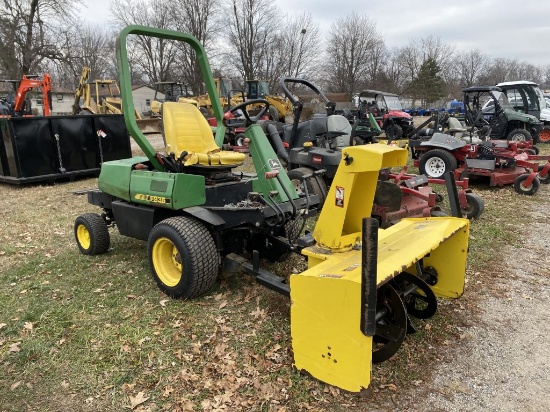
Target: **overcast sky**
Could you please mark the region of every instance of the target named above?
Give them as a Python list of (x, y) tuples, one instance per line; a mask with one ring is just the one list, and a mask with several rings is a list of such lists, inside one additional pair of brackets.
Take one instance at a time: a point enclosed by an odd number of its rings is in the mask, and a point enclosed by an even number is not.
[[(388, 48), (406, 46), (411, 39), (433, 35), (438, 37), (445, 43), (453, 45), (459, 50), (469, 50), (478, 49), (493, 58), (501, 57), (515, 59), (537, 65), (550, 65), (550, 1), (546, 0), (420, 0), (393, 0), (389, 1), (379, 0), (273, 0), (283, 12), (289, 15), (308, 12), (319, 25), (322, 32), (327, 33), (334, 22), (349, 15), (354, 10), (371, 18), (376, 24), (378, 30), (382, 35)], [(109, 0), (96, 0), (82, 11), (82, 17), (93, 23), (104, 23), (107, 15)]]

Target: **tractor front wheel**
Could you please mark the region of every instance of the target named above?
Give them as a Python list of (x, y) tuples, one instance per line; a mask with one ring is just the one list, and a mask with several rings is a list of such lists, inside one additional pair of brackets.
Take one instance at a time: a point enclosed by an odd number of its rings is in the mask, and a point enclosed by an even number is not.
[(482, 198), (476, 194), (472, 193), (466, 193), (467, 207), (462, 209), (462, 212), (465, 217), (469, 219), (475, 218), (476, 220), (481, 215), (484, 209), (484, 202)]
[(87, 213), (80, 216), (75, 220), (74, 227), (74, 231), (76, 242), (82, 254), (89, 255), (96, 255), (105, 253), (109, 249), (110, 243), (110, 238), (106, 222), (101, 216), (95, 213)]
[(524, 195), (534, 195), (538, 190), (540, 185), (540, 181), (538, 177), (535, 178), (530, 185), (526, 185), (525, 182), (530, 175), (526, 173), (519, 176), (515, 179), (514, 183), (514, 187), (517, 193)]
[(434, 149), (427, 152), (420, 158), (419, 167), (420, 174), (424, 174), (431, 178), (441, 178), (447, 172), (453, 172), (457, 167), (457, 160), (452, 154), (447, 151), (438, 149)]
[(219, 268), (219, 257), (215, 242), (207, 228), (199, 222), (187, 217), (179, 216), (166, 219), (155, 225), (149, 236), (148, 243), (148, 255), (151, 272), (159, 288), (170, 297), (187, 299), (197, 297), (210, 289), (216, 280)]

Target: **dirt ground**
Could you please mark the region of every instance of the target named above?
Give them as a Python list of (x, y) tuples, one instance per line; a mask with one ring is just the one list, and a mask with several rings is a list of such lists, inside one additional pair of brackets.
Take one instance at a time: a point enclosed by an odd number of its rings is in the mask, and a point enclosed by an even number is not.
[(548, 186), (542, 186), (537, 195), (542, 200), (535, 211), (524, 205), (519, 205), (517, 215), (526, 214), (525, 223), (517, 223), (512, 217), (509, 224), (517, 224), (517, 232), (521, 234), (521, 248), (509, 246), (501, 251), (495, 251), (502, 259), (499, 264), (483, 268), (481, 272), (469, 273), (465, 293), (454, 308), (458, 319), (467, 319), (466, 325), (459, 326), (460, 343), (450, 345), (444, 353), (436, 352), (426, 379), (398, 389), (393, 396), (378, 396), (376, 411), (467, 411), (478, 412), (487, 411), (506, 412), (527, 411), (545, 411), (550, 409), (550, 349), (548, 341), (550, 334), (550, 248), (547, 237), (550, 230), (550, 191)]
[(548, 340), (550, 333), (550, 250), (547, 237), (550, 229), (550, 219), (546, 206), (550, 206), (550, 194), (544, 186), (538, 194), (545, 199), (543, 207), (538, 210), (517, 211), (527, 213), (532, 217), (532, 224), (517, 227), (522, 234), (524, 247), (520, 250), (509, 247), (505, 252), (501, 268), (495, 268), (494, 284), (486, 286), (487, 293), (479, 302), (480, 320), (464, 331), (468, 343), (462, 352), (449, 364), (441, 365), (436, 372), (431, 393), (428, 398), (429, 410), (462, 411), (541, 411), (550, 408), (550, 354)]

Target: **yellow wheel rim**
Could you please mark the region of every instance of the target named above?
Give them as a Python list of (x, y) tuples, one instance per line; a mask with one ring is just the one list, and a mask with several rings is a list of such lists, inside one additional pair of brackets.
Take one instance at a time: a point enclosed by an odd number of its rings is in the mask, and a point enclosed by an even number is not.
[(91, 240), (90, 233), (86, 227), (82, 224), (80, 224), (77, 228), (77, 239), (80, 245), (83, 249), (87, 250), (90, 248), (91, 244)]
[(182, 275), (182, 263), (181, 256), (176, 247), (168, 238), (163, 237), (156, 240), (152, 249), (152, 262), (156, 273), (161, 282), (168, 287), (174, 287), (180, 282)]

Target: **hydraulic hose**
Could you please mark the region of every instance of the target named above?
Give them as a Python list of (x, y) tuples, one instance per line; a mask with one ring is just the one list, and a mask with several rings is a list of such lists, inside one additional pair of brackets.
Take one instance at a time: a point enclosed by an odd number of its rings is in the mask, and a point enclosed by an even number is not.
[(266, 128), (266, 133), (268, 138), (278, 157), (287, 163), (289, 158), (287, 152), (283, 144), (282, 140), (276, 127), (276, 126), (270, 123)]

